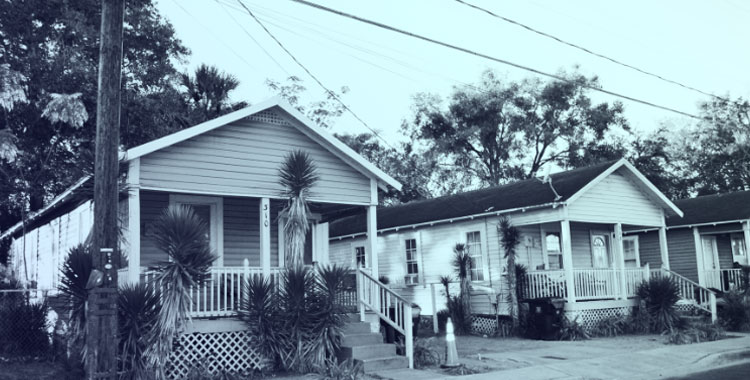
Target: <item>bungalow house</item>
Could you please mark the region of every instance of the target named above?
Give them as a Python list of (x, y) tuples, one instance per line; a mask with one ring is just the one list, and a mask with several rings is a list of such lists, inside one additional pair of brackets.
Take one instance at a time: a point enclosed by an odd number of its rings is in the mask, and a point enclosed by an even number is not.
[[(219, 331), (224, 335), (209, 337), (187, 334), (181, 346), (191, 351), (184, 354), (192, 360), (214, 349), (220, 359), (236, 365), (257, 365), (260, 357), (251, 350), (237, 356), (235, 352), (245, 342), (239, 334), (245, 328), (242, 324), (199, 319), (229, 317), (235, 315), (242, 290), (242, 279), (252, 275), (277, 276), (284, 262), (284, 234), (280, 212), (286, 203), (278, 179), (278, 169), (288, 153), (300, 149), (308, 153), (316, 165), (319, 179), (309, 194), (309, 206), (313, 215), (304, 257), (305, 263), (328, 262), (328, 223), (343, 215), (360, 210), (366, 213), (370, 222), (368, 229), (374, 237), (379, 189), (400, 188), (400, 184), (305, 117), (283, 100), (273, 99), (234, 112), (128, 150), (121, 159), (128, 171), (120, 202), (123, 262), (119, 274), (119, 281), (136, 283), (151, 275), (146, 268), (158, 261), (166, 260), (166, 254), (156, 248), (153, 233), (153, 223), (163, 210), (171, 205), (190, 205), (209, 227), (210, 243), (218, 258), (211, 270), (211, 279), (192, 291), (191, 315), (198, 320), (189, 327), (195, 331)], [(91, 179), (84, 178), (55, 199), (45, 208), (30, 216), (25, 226), (18, 224), (3, 232), (0, 237), (13, 239), (10, 250), (12, 267), (18, 277), (36, 287), (53, 288), (59, 284), (59, 271), (69, 248), (86, 240), (92, 227)], [(183, 374), (188, 369), (184, 364), (180, 370)]]
[(388, 277), (390, 286), (421, 307), (423, 314), (432, 314), (445, 306), (435, 294), (441, 276), (455, 274), (451, 262), (455, 243), (464, 243), (474, 259), (470, 274), (474, 289), (490, 295), (484, 305), (474, 304), (473, 312), (507, 314), (505, 302), (507, 289), (505, 260), (498, 229), (500, 218), (507, 217), (521, 231), (521, 244), (517, 247), (518, 262), (529, 270), (521, 281), (524, 298), (556, 297), (565, 299), (565, 313), (579, 316), (580, 321), (590, 325), (600, 318), (623, 312), (634, 305), (635, 290), (639, 282), (650, 277), (651, 269), (639, 253), (638, 239), (623, 234), (627, 230), (655, 229), (655, 256), (668, 260), (666, 229), (668, 221), (680, 221), (683, 212), (659, 191), (625, 159), (554, 174), (545, 180), (535, 178), (494, 187), (378, 209), (377, 266), (369, 252), (364, 215), (349, 216), (331, 223), (329, 255), (332, 262), (351, 266), (378, 267), (379, 275)]
[(742, 270), (739, 265), (748, 265), (748, 256), (750, 240), (750, 190), (730, 193), (704, 196), (680, 200), (674, 202), (684, 213), (684, 218), (667, 219), (667, 229), (669, 260), (664, 262), (658, 252), (657, 233), (650, 229), (638, 231), (626, 231), (626, 236), (636, 241), (639, 246), (642, 262), (649, 262), (652, 268), (662, 266), (687, 278), (705, 287), (725, 291), (738, 287), (741, 283)]

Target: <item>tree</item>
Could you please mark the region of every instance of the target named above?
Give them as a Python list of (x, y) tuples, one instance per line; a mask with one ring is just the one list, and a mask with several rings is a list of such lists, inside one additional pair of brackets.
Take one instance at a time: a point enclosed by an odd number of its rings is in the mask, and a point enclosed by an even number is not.
[[(76, 99), (86, 111), (95, 109), (99, 47), (100, 0), (30, 0), (21, 2), (0, 2), (0, 53), (7, 68), (18, 73), (16, 83), (23, 82), (22, 91), (4, 92), (2, 103), (15, 102), (13, 109), (2, 108), (3, 118), (0, 169), (0, 181), (6, 184), (0, 191), (0, 207), (12, 214), (36, 210), (83, 175), (93, 171), (93, 148), (95, 117), (90, 117), (81, 125), (41, 117), (54, 94), (77, 94)], [(168, 104), (178, 93), (169, 91), (177, 74), (173, 64), (189, 52), (175, 37), (173, 27), (160, 17), (151, 0), (128, 0), (125, 17), (122, 88), (124, 101), (121, 117), (122, 143), (129, 147), (180, 128), (180, 124), (152, 123), (152, 119), (140, 115), (160, 112), (169, 113), (172, 108), (155, 103), (163, 97)], [(12, 137), (17, 154), (9, 161), (8, 136)], [(145, 107), (141, 97), (150, 97), (153, 102), (150, 107)]]
[(286, 268), (297, 268), (303, 266), (305, 240), (309, 225), (310, 211), (307, 202), (307, 198), (311, 189), (319, 179), (316, 167), (308, 153), (300, 150), (296, 150), (288, 154), (278, 171), (279, 183), (283, 189), (283, 194), (288, 200), (287, 205), (281, 213), (283, 220), (283, 226), (285, 234), (286, 258)]
[(391, 176), (400, 182), (403, 186), (401, 191), (390, 188), (383, 196), (380, 203), (389, 205), (430, 198), (435, 195), (433, 189), (437, 188), (438, 176), (443, 170), (431, 156), (415, 154), (412, 143), (402, 143), (399, 149), (383, 146), (377, 137), (369, 133), (359, 134), (335, 134), (336, 137), (376, 166), (387, 172)]
[(466, 245), (462, 243), (457, 243), (453, 249), (454, 253), (453, 264), (456, 274), (460, 282), (460, 296), (463, 311), (463, 315), (470, 316), (471, 314), (471, 302), (470, 287), (471, 277), (470, 272), (471, 268), (472, 258), (466, 250)]
[(314, 100), (305, 105), (301, 104), (301, 99), (307, 90), (300, 78), (295, 76), (289, 76), (285, 83), (274, 80), (267, 79), (266, 84), (271, 90), (286, 100), (300, 112), (320, 126), (324, 128), (330, 128), (334, 120), (341, 116), (345, 110), (344, 106), (337, 99), (349, 91), (349, 87), (342, 87), (338, 94), (335, 92), (326, 92), (323, 100)]
[(516, 227), (512, 225), (509, 219), (504, 217), (500, 221), (497, 228), (501, 235), (501, 241), (502, 247), (505, 253), (504, 257), (507, 259), (506, 274), (509, 290), (510, 311), (512, 319), (512, 326), (514, 330), (519, 326), (519, 315), (518, 294), (516, 272), (516, 249), (520, 242), (520, 232)]
[(560, 73), (568, 80), (544, 82), (538, 79), (528, 79), (518, 82), (504, 80), (491, 70), (484, 72), (479, 83), (455, 88), (447, 105), (437, 95), (419, 94), (414, 99), (415, 117), (404, 129), (409, 135), (424, 146), (424, 150), (436, 152), (440, 155), (441, 163), (467, 175), (466, 185), (478, 180), (480, 186), (496, 185), (512, 180), (534, 177), (544, 165), (564, 159), (569, 152), (588, 142), (601, 139), (608, 130), (615, 128), (629, 129), (622, 115), (622, 103), (593, 103), (585, 86), (599, 86), (597, 77), (589, 78), (577, 73), (570, 74)]
[(192, 76), (186, 73), (181, 74), (181, 83), (187, 90), (185, 95), (187, 103), (190, 105), (192, 111), (198, 114), (192, 118), (199, 120), (208, 120), (217, 117), (234, 109), (244, 106), (244, 103), (232, 104), (229, 101), (229, 93), (234, 90), (239, 86), (239, 80), (233, 75), (224, 73), (214, 66), (209, 66), (205, 64), (201, 64), (195, 71)]

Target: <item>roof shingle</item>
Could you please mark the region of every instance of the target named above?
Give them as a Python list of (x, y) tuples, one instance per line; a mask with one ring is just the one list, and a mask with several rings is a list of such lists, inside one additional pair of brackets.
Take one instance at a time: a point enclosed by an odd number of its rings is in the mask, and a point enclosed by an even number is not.
[(671, 218), (667, 219), (667, 226), (677, 226), (717, 222), (745, 219), (750, 219), (750, 191), (741, 191), (737, 192), (702, 196), (675, 201), (674, 204), (684, 212), (684, 218)]

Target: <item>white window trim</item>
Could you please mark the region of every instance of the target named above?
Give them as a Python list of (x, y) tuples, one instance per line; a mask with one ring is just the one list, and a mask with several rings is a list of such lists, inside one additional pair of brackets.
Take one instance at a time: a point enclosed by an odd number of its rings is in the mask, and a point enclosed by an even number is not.
[[(637, 235), (633, 235), (629, 236), (623, 236), (623, 242), (630, 240), (634, 241), (635, 254), (636, 266), (640, 268), (641, 267), (640, 254), (639, 240)], [(623, 245), (623, 262), (624, 260), (624, 243)]]
[[(418, 234), (409, 234), (401, 237), (401, 249), (403, 249), (402, 254), (404, 266), (404, 273), (403, 280), (405, 285), (409, 286), (413, 286), (418, 284), (424, 277), (424, 266), (422, 265), (421, 254), (421, 240)], [(416, 274), (408, 274), (408, 262), (406, 258), (406, 241), (414, 239), (417, 248), (413, 262), (416, 262), (418, 270)], [(418, 282), (406, 283), (406, 277), (417, 277)]]
[[(541, 244), (542, 250), (544, 257), (545, 270), (552, 270), (549, 263), (549, 255), (562, 257), (562, 235), (560, 231), (552, 230), (548, 231), (541, 226), (541, 238), (542, 242)], [(558, 238), (558, 250), (550, 251), (547, 245), (547, 235), (551, 234), (555, 234)]]
[(224, 264), (224, 241), (223, 222), (223, 197), (216, 197), (180, 194), (169, 194), (169, 202), (170, 206), (181, 204), (192, 205), (206, 205), (210, 206), (211, 223), (210, 230), (210, 238), (211, 248), (217, 253), (217, 260), (215, 260), (213, 266), (221, 268)]
[(367, 268), (367, 253), (365, 241), (360, 243), (352, 243), (351, 245), (352, 259), (352, 268), (360, 268), (358, 267), (357, 258), (357, 248), (361, 248), (365, 250), (365, 268)]
[(594, 236), (604, 236), (605, 241), (606, 255), (608, 263), (606, 268), (611, 269), (615, 268), (615, 258), (613, 253), (614, 251), (612, 246), (614, 239), (614, 234), (613, 232), (598, 230), (589, 230), (589, 248), (590, 252), (591, 268), (595, 268), (593, 249), (594, 251)]
[(737, 239), (741, 239), (742, 241), (743, 248), (746, 247), (746, 243), (744, 239), (744, 234), (740, 233), (731, 233), (729, 234), (730, 238), (730, 249), (732, 254), (733, 262), (738, 262), (743, 263), (744, 259), (748, 254), (747, 250), (746, 252), (745, 250), (745, 255), (736, 255), (734, 249), (733, 240)]
[[(470, 282), (477, 283), (482, 283), (488, 281), (489, 277), (488, 268), (488, 264), (485, 259), (489, 256), (486, 251), (486, 248), (482, 241), (482, 235), (487, 233), (483, 228), (478, 226), (477, 228), (469, 228), (462, 231), (462, 240), (466, 246), (468, 252), (468, 234), (471, 233), (478, 232), (480, 236), (478, 241), (479, 243), (481, 254), (481, 258), (483, 278), (482, 280), (473, 280)], [(501, 258), (504, 256), (501, 252)], [(507, 260), (503, 265), (507, 264)], [(507, 267), (506, 270), (507, 273)]]

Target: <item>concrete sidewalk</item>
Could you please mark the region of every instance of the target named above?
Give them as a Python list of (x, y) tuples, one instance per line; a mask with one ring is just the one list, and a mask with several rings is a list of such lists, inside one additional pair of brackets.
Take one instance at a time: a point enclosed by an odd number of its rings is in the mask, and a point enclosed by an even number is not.
[[(684, 345), (667, 345), (663, 347), (638, 351), (624, 352), (616, 348), (586, 347), (586, 345), (566, 346), (564, 352), (559, 348), (549, 347), (513, 352), (486, 354), (487, 357), (500, 356), (505, 360), (520, 361), (531, 364), (525, 367), (464, 376), (458, 378), (468, 380), (521, 379), (537, 380), (560, 379), (657, 379), (688, 374), (722, 366), (740, 360), (750, 360), (750, 334), (731, 334), (741, 336), (712, 342)], [(376, 373), (380, 378), (398, 380), (457, 379), (456, 376), (445, 375), (431, 371), (407, 370), (395, 370)]]

